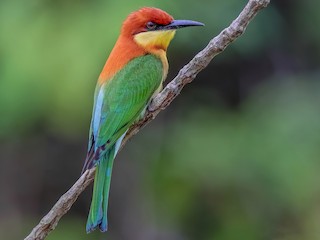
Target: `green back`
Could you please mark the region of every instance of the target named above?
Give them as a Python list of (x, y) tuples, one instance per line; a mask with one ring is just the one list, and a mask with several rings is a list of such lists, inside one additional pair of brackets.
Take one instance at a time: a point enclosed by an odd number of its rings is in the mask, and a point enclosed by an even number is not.
[(163, 76), (163, 66), (161, 60), (155, 56), (149, 54), (133, 59), (111, 79), (102, 85), (97, 87), (95, 97), (95, 101), (90, 132), (90, 138), (93, 137), (93, 141), (89, 141), (89, 151), (92, 146), (95, 152), (99, 147), (107, 148), (113, 145), (138, 117), (143, 110), (154, 93), (161, 84)]

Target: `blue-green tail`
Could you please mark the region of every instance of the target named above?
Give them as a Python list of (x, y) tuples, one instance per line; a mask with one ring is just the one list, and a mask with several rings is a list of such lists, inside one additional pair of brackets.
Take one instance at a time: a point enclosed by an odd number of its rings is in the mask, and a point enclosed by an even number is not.
[(104, 232), (108, 230), (107, 213), (108, 205), (109, 193), (111, 178), (112, 168), (114, 160), (115, 154), (115, 146), (114, 146), (104, 153), (96, 167), (92, 199), (90, 210), (87, 221), (86, 229), (87, 233), (88, 233), (99, 227), (100, 231)]

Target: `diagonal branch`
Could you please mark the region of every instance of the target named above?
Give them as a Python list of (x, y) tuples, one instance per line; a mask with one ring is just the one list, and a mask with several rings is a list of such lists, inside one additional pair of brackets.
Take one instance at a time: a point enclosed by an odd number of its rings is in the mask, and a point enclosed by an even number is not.
[[(269, 4), (270, 0), (249, 0), (247, 4), (237, 18), (217, 36), (213, 38), (205, 48), (201, 51), (186, 65), (181, 69), (176, 77), (156, 96), (148, 107), (148, 109), (142, 119), (130, 128), (122, 144), (122, 146), (143, 127), (155, 118), (159, 112), (165, 109), (179, 94), (185, 85), (193, 81), (199, 72), (205, 68), (215, 56), (222, 52), (226, 47), (244, 33), (245, 30), (250, 21), (256, 16), (258, 12)], [(24, 240), (44, 239), (56, 226), (63, 215), (66, 214), (78, 197), (84, 190), (94, 179), (95, 167), (85, 172), (66, 193), (62, 195), (47, 215), (43, 217), (38, 225), (34, 227), (30, 234)]]

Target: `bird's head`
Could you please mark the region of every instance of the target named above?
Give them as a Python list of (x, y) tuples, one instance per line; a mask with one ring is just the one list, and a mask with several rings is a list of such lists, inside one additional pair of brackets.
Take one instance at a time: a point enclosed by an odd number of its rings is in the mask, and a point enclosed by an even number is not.
[(121, 30), (121, 34), (132, 39), (140, 46), (147, 50), (162, 50), (166, 51), (167, 47), (174, 36), (176, 29), (192, 26), (204, 26), (204, 24), (199, 22), (188, 20), (174, 20), (172, 16), (160, 9), (148, 7), (144, 7), (137, 11), (130, 14), (124, 22)]

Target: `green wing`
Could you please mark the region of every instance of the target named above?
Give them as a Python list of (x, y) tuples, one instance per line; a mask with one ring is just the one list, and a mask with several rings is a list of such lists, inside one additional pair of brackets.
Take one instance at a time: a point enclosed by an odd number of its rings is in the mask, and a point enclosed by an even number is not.
[(146, 55), (132, 60), (110, 80), (96, 90), (95, 104), (91, 124), (90, 137), (88, 151), (88, 155), (91, 159), (87, 158), (84, 170), (93, 166), (99, 159), (102, 153), (107, 149), (114, 145), (115, 143), (125, 132), (136, 119), (146, 106), (153, 94), (158, 88), (162, 82), (163, 66), (161, 60), (155, 56), (151, 55)]

